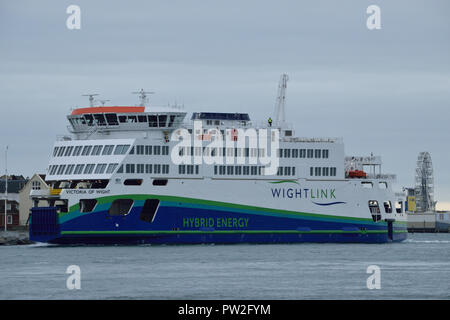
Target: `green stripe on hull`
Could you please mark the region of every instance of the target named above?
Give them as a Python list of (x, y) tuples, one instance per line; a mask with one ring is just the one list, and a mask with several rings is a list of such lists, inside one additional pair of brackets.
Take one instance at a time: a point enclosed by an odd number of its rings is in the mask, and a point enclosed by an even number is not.
[[(121, 198), (129, 198), (135, 201), (143, 201), (150, 198), (156, 198), (160, 200), (162, 206), (169, 204), (182, 207), (188, 207), (202, 209), (212, 209), (220, 211), (230, 211), (248, 214), (267, 215), (288, 218), (298, 218), (318, 220), (323, 220), (332, 222), (353, 223), (362, 223), (377, 226), (385, 226), (386, 222), (379, 222), (375, 223), (371, 218), (363, 218), (318, 214), (276, 209), (223, 202), (191, 198), (172, 196), (148, 194), (125, 194), (123, 195), (109, 196), (97, 198), (98, 203), (97, 208)], [(61, 223), (85, 214), (79, 212), (79, 203), (70, 207), (69, 213), (60, 213)], [(396, 220), (395, 224), (406, 224), (406, 222)]]
[[(308, 231), (288, 230), (218, 230), (210, 231), (192, 230), (180, 231), (158, 230), (148, 231), (142, 230), (140, 231), (62, 231), (60, 235), (72, 235), (95, 234), (101, 235), (102, 234), (172, 234), (272, 234), (325, 234), (329, 233), (332, 234), (355, 233), (365, 234), (368, 233), (387, 233), (387, 230), (370, 230), (360, 231), (330, 230), (312, 230)], [(394, 230), (394, 233), (406, 233), (408, 230)]]

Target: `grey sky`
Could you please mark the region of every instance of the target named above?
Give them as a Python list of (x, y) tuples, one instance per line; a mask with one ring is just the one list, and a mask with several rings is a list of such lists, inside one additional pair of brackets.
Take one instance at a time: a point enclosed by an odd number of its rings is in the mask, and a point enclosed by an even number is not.
[[(129, 93), (142, 87), (157, 92), (151, 99), (151, 104), (184, 103), (187, 112), (202, 110), (227, 111), (248, 111), (254, 120), (263, 121), (272, 114), (279, 76), (284, 72), (289, 74), (287, 101), (287, 113), (299, 136), (330, 136), (343, 137), (348, 155), (381, 154), (386, 172), (397, 173), (399, 186), (413, 185), (417, 154), (421, 151), (430, 151), (434, 163), (437, 200), (450, 203), (449, 139), (450, 95), (450, 6), (449, 0), (435, 1), (233, 1), (9, 1), (1, 0), (0, 5), (0, 148), (10, 145), (9, 172), (28, 175), (45, 172), (50, 151), (56, 135), (66, 133), (66, 115), (71, 107), (88, 105), (83, 93), (96, 92), (116, 105), (134, 105), (138, 100)], [(66, 25), (66, 9), (71, 3), (81, 6), (81, 30), (67, 30)], [(366, 8), (372, 4), (380, 5), (382, 29), (370, 31), (366, 27)], [(4, 160), (1, 156), (0, 171), (4, 172)]]

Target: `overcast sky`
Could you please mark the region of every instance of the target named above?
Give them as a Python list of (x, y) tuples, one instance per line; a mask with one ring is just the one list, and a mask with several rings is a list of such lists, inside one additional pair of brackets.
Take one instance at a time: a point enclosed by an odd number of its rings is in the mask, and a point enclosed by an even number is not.
[[(287, 117), (294, 125), (298, 136), (343, 137), (347, 155), (367, 155), (371, 152), (383, 156), (383, 171), (397, 174), (399, 186), (413, 186), (417, 155), (422, 151), (430, 151), (435, 171), (435, 198), (450, 209), (450, 1), (383, 1), (379, 0), (329, 1), (237, 1), (233, 0), (221, 1), (12, 1), (0, 0), (0, 147), (2, 151), (0, 170), (5, 172), (4, 149), (9, 144), (8, 172), (18, 174), (45, 173), (55, 136), (65, 134), (69, 109), (76, 106), (85, 106), (89, 103), (82, 93), (101, 93), (100, 99), (110, 99), (113, 105), (134, 105), (139, 101), (130, 92), (143, 88), (157, 93), (151, 96), (151, 105), (184, 104), (187, 111), (249, 112), (253, 120), (263, 121), (273, 114), (278, 81), (281, 73), (288, 73), (290, 78), (287, 91)], [(366, 26), (366, 9), (371, 3), (381, 7), (381, 30), (368, 30)], [(81, 7), (81, 30), (68, 30), (66, 9), (71, 3)]]

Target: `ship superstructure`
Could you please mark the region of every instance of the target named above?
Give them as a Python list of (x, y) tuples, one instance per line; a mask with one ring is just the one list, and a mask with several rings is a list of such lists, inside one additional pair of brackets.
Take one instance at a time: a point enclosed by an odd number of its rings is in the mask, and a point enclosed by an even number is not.
[[(283, 108), (274, 121), (263, 125), (253, 124), (248, 113), (208, 112), (194, 112), (189, 119), (185, 110), (174, 107), (147, 107), (146, 91), (139, 91), (141, 100), (139, 106), (93, 106), (73, 109), (68, 117), (70, 135), (62, 137), (53, 145), (46, 181), (52, 186), (50, 192), (33, 190), (31, 195), (35, 205), (32, 210), (30, 236), (32, 240), (55, 243), (199, 243), (348, 242), (377, 242), (400, 241), (406, 238), (406, 218), (401, 197), (396, 196), (392, 189), (393, 176), (381, 173), (381, 157), (345, 157), (343, 140), (339, 138), (296, 138), (293, 127), (286, 123), (284, 117), (284, 99), (287, 77), (281, 77), (277, 108)], [(267, 139), (262, 144), (261, 134), (265, 129)], [(192, 144), (181, 143), (187, 134)]]

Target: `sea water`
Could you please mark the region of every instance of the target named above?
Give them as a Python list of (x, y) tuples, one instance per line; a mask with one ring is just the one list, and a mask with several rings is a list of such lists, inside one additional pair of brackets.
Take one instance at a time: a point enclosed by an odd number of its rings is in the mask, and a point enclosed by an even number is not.
[[(371, 244), (310, 244), (234, 245), (190, 245), (168, 246), (163, 245), (121, 246), (58, 246), (42, 244), (0, 247), (0, 299), (450, 299), (450, 234), (409, 234), (409, 239), (401, 243)], [(67, 272), (69, 266), (79, 266), (79, 289), (70, 289), (74, 274)], [(373, 288), (374, 276), (378, 277), (379, 289)], [(373, 266), (380, 272), (375, 275)]]

